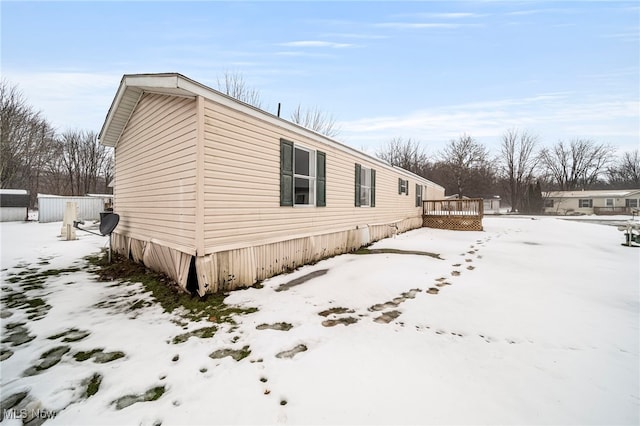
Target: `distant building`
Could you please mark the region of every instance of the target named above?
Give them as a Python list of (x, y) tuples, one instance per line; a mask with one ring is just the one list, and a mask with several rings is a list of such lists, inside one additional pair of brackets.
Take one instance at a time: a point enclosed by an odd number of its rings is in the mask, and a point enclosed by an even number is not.
[(566, 215), (577, 214), (594, 214), (601, 215), (624, 214), (632, 214), (633, 211), (637, 211), (640, 205), (640, 189), (630, 189), (626, 190), (602, 190), (580, 191), (554, 191), (543, 193), (544, 203), (544, 212), (548, 214)]
[(29, 194), (27, 190), (17, 189), (0, 189), (0, 222), (13, 221), (26, 221), (28, 218)]
[(43, 194), (38, 194), (37, 198), (38, 202), (38, 221), (41, 223), (55, 222), (63, 220), (67, 202), (71, 202), (76, 203), (77, 209), (77, 218), (83, 220), (100, 220), (100, 213), (111, 207), (113, 196), (109, 194), (88, 194), (85, 196), (66, 196)]

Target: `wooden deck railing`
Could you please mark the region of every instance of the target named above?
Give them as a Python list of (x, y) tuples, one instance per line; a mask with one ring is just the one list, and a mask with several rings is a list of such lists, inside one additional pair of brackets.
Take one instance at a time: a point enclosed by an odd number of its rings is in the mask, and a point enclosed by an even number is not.
[(593, 207), (594, 213), (596, 215), (632, 215), (632, 208), (628, 207)]
[(423, 226), (433, 228), (457, 230), (482, 231), (483, 203), (483, 199), (452, 199), (450, 200), (427, 200), (423, 201)]
[(423, 201), (423, 215), (428, 216), (483, 216), (483, 199), (454, 199), (452, 200), (427, 200)]

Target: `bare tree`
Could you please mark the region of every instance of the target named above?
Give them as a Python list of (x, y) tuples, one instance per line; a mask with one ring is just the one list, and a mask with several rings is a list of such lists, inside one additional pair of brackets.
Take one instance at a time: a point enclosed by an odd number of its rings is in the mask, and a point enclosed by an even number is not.
[(489, 158), (488, 152), (485, 146), (477, 142), (470, 136), (464, 134), (457, 139), (451, 140), (447, 146), (440, 152), (440, 168), (445, 179), (444, 186), (450, 188), (456, 192), (459, 197), (471, 194), (471, 183), (474, 182), (473, 189), (474, 195), (478, 195), (488, 192), (493, 184), (492, 180), (495, 178), (494, 168)]
[(258, 90), (248, 86), (242, 74), (238, 72), (225, 71), (222, 77), (217, 77), (217, 86), (220, 91), (236, 99), (259, 108), (262, 108), (262, 102), (260, 94)]
[(3, 188), (8, 188), (22, 186), (21, 175), (23, 168), (23, 160), (27, 150), (29, 135), (35, 120), (39, 119), (38, 114), (27, 104), (25, 99), (16, 86), (12, 86), (4, 78), (0, 83), (0, 183)]
[(540, 153), (540, 162), (551, 179), (560, 190), (569, 191), (579, 189), (586, 189), (595, 184), (604, 172), (607, 165), (611, 162), (615, 149), (608, 145), (596, 143), (588, 139), (574, 139), (568, 145), (560, 141), (550, 148), (543, 149)]
[(428, 158), (419, 142), (414, 142), (411, 138), (405, 139), (401, 137), (394, 137), (378, 150), (375, 155), (379, 158), (386, 161), (390, 164), (404, 169), (420, 175), (424, 170), (428, 162)]
[(537, 138), (526, 131), (520, 131), (516, 129), (509, 129), (503, 134), (500, 154), (499, 159), (499, 169), (500, 175), (504, 182), (506, 197), (512, 208), (522, 211), (523, 203), (529, 187), (534, 182), (534, 172), (538, 164), (538, 158), (534, 152), (537, 142)]
[(637, 148), (636, 150), (624, 153), (620, 159), (611, 167), (607, 171), (609, 185), (621, 189), (635, 189), (640, 188), (640, 158), (639, 151)]
[(336, 122), (335, 118), (331, 115), (320, 110), (316, 107), (304, 109), (299, 104), (291, 114), (290, 119), (293, 123), (295, 123), (329, 137), (335, 137), (340, 134), (340, 129)]
[(30, 204), (34, 205), (40, 186), (40, 180), (44, 167), (51, 157), (54, 135), (54, 131), (50, 124), (28, 105), (22, 94), (15, 86), (11, 86), (5, 79), (0, 84), (0, 183), (3, 188), (17, 188), (29, 190), (31, 195)]
[(97, 139), (97, 135), (93, 132), (77, 131), (66, 131), (58, 140), (58, 155), (59, 161), (56, 166), (66, 177), (66, 185), (63, 191), (71, 195), (84, 195), (88, 193), (102, 192), (105, 184), (99, 185), (105, 180), (105, 165), (110, 163), (112, 154), (110, 149), (100, 144)]

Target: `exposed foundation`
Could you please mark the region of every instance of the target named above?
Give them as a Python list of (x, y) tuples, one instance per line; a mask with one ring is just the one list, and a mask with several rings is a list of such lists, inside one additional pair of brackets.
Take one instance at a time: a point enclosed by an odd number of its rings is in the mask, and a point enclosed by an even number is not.
[(422, 218), (417, 217), (386, 224), (366, 225), (347, 230), (284, 240), (270, 243), (216, 252), (202, 256), (195, 256), (153, 241), (144, 241), (113, 232), (112, 246), (114, 251), (143, 264), (149, 268), (166, 274), (184, 289), (197, 292), (201, 296), (206, 294), (246, 287), (265, 279), (332, 256), (350, 252), (384, 238), (422, 226)]

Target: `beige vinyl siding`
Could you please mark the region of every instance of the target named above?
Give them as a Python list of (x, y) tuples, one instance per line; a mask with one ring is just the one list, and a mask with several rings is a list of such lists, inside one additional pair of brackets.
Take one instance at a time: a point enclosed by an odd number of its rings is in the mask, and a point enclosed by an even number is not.
[[(391, 223), (411, 218), (419, 218), (423, 208), (415, 206), (415, 183), (427, 186), (425, 181), (409, 178), (410, 195), (398, 194), (398, 178), (401, 174), (363, 156), (358, 156), (311, 138), (274, 125), (207, 99), (205, 103), (205, 156), (204, 209), (205, 251), (209, 253), (232, 247), (245, 247), (268, 241), (352, 229), (358, 226)], [(326, 153), (326, 207), (304, 206), (280, 207), (280, 141), (281, 137), (304, 147)], [(356, 163), (376, 171), (376, 207), (354, 207), (354, 176)], [(442, 191), (440, 187), (433, 186), (422, 193), (431, 196)]]
[(116, 183), (115, 187), (114, 208), (121, 217), (116, 233), (144, 241), (156, 240), (169, 247), (179, 250), (194, 252), (195, 237), (196, 125), (195, 102), (193, 98), (168, 96), (156, 94), (145, 94), (140, 100), (117, 145), (115, 163)]

